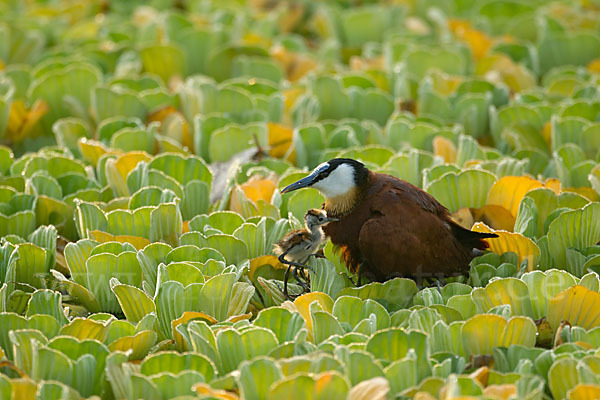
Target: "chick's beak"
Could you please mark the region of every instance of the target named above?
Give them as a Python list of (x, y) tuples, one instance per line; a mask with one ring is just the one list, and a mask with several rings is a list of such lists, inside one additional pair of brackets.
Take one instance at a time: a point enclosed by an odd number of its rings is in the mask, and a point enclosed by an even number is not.
[(317, 174), (313, 173), (287, 186), (281, 190), (282, 194), (303, 188), (308, 187), (313, 183), (316, 176), (316, 175)]
[(326, 220), (326, 222), (337, 222), (340, 220), (337, 218), (331, 217), (327, 217)]

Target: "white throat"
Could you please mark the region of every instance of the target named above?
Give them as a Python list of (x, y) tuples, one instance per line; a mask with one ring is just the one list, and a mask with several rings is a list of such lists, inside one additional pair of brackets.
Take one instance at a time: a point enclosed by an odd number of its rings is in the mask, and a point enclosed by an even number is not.
[(354, 176), (354, 168), (347, 164), (341, 164), (325, 178), (320, 180), (311, 186), (317, 189), (327, 198), (334, 198), (340, 196), (344, 196), (356, 188)]

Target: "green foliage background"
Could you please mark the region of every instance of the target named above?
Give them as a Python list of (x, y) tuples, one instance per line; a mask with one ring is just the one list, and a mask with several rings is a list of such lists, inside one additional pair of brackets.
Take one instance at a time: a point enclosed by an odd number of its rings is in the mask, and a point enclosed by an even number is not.
[[(381, 399), (385, 398), (590, 399), (600, 397), (600, 4), (597, 0), (563, 1), (520, 0), (334, 1), (86, 0), (6, 1), (0, 2), (0, 306), (0, 399), (189, 399)], [(307, 208), (320, 206), (323, 199), (316, 191), (306, 190), (283, 196), (278, 191), (320, 163), (336, 156), (358, 158), (372, 170), (392, 174), (421, 187), (439, 199), (464, 226), (496, 231), (501, 237), (490, 241), (491, 251), (473, 260), (470, 273), (439, 287), (419, 289), (412, 280), (400, 279), (354, 287), (342, 262), (328, 243), (324, 259), (312, 260), (311, 292), (287, 302), (281, 292), (284, 268), (271, 253), (272, 245), (300, 223)]]

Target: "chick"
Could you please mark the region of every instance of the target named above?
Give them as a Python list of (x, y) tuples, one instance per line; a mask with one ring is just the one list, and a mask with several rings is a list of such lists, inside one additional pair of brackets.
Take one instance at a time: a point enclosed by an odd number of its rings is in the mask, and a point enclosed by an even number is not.
[(302, 282), (298, 274), (298, 269), (309, 268), (305, 264), (311, 255), (315, 253), (327, 238), (323, 231), (322, 227), (328, 223), (337, 221), (337, 219), (328, 217), (325, 210), (317, 209), (309, 209), (304, 217), (305, 225), (305, 229), (296, 230), (289, 233), (281, 239), (278, 243), (274, 245), (274, 252), (278, 256), (280, 262), (289, 266), (285, 273), (284, 284), (284, 295), (289, 298), (287, 287), (290, 271), (293, 267), (293, 274), (297, 281), (306, 289), (308, 289), (307, 283)]

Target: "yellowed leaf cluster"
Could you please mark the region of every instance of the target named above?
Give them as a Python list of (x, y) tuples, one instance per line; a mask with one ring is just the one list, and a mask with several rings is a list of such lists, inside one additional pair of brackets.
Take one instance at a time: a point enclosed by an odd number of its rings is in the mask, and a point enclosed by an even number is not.
[(307, 55), (291, 52), (284, 47), (279, 45), (278, 45), (271, 48), (271, 57), (282, 65), (287, 79), (293, 82), (297, 81), (313, 70), (317, 69), (318, 65), (317, 61)]
[(451, 32), (460, 40), (466, 43), (471, 50), (476, 60), (480, 59), (488, 53), (494, 41), (483, 32), (472, 27), (469, 22), (464, 20), (450, 19), (448, 22), (448, 26)]
[(18, 142), (29, 136), (41, 119), (49, 110), (48, 104), (42, 100), (37, 100), (29, 109), (22, 100), (16, 100), (11, 103), (8, 121), (6, 128), (6, 138), (13, 142)]

